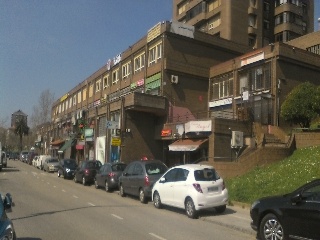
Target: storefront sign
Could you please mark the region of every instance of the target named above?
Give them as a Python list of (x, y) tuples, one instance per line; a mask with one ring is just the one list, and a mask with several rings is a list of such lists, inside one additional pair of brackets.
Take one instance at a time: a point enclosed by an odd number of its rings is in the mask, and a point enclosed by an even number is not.
[(117, 137), (112, 137), (111, 141), (111, 145), (114, 146), (120, 146), (121, 144), (121, 138)]
[(208, 132), (212, 131), (212, 121), (210, 120), (208, 121), (191, 121), (185, 124), (185, 131), (186, 133), (191, 132)]
[(107, 129), (118, 129), (119, 127), (119, 122), (117, 121), (107, 121), (106, 126)]
[(232, 104), (232, 98), (225, 98), (227, 99), (217, 100), (218, 101), (209, 102), (209, 108), (211, 108), (221, 106)]

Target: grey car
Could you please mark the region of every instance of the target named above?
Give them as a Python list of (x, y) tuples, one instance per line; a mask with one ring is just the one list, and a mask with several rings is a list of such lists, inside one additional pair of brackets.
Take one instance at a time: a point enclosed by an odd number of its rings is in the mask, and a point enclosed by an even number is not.
[(58, 170), (59, 160), (56, 158), (49, 158), (45, 159), (45, 160), (43, 164), (43, 170), (49, 172), (57, 172)]
[(123, 198), (127, 194), (135, 196), (139, 196), (140, 203), (147, 203), (147, 199), (151, 199), (151, 195), (153, 184), (166, 172), (168, 168), (162, 161), (158, 160), (137, 160), (139, 161), (134, 161), (129, 164), (123, 172), (119, 179), (119, 184), (120, 194)]

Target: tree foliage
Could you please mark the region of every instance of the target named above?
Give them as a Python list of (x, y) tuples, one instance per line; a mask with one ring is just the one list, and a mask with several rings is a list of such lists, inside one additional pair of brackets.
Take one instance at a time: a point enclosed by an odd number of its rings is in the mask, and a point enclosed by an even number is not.
[(312, 120), (316, 118), (320, 112), (320, 102), (319, 104), (320, 96), (320, 89), (314, 85), (308, 82), (306, 82), (299, 85), (292, 90), (287, 96), (281, 107), (281, 111), (280, 114), (282, 118), (291, 123), (296, 124), (303, 128), (309, 128)]
[(29, 126), (28, 128), (26, 121), (22, 118), (18, 118), (20, 119), (17, 119), (14, 131), (15, 134), (19, 136), (19, 140), (20, 148), (21, 152), (23, 150), (22, 143), (22, 139), (24, 135), (28, 135), (29, 133)]

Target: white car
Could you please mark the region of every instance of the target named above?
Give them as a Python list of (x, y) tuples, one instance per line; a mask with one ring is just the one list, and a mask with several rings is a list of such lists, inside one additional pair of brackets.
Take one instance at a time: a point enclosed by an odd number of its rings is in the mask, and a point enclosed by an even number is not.
[(32, 161), (32, 165), (35, 167), (36, 167), (37, 161), (39, 157), (37, 154), (33, 159)]
[(43, 165), (45, 160), (52, 157), (50, 156), (52, 155), (40, 155), (38, 159), (37, 158), (36, 167), (39, 168), (41, 170), (43, 170)]
[(228, 200), (228, 191), (225, 186), (224, 180), (220, 177), (212, 166), (197, 164), (187, 164), (170, 168), (154, 185), (152, 191), (152, 199), (155, 207), (160, 208), (164, 205), (185, 209), (186, 215), (190, 218), (197, 218), (199, 210), (214, 208), (218, 214), (225, 211)]

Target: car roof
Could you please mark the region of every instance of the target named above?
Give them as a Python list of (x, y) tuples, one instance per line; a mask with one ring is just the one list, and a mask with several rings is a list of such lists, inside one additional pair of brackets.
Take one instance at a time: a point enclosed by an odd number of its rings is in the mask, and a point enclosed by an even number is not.
[(210, 165), (198, 164), (187, 164), (183, 165), (179, 165), (172, 168), (182, 168), (192, 170), (202, 170), (206, 168), (213, 169), (214, 169), (214, 167)]

